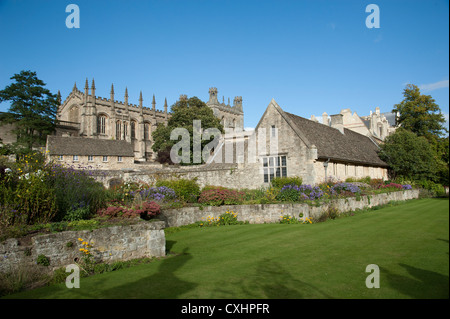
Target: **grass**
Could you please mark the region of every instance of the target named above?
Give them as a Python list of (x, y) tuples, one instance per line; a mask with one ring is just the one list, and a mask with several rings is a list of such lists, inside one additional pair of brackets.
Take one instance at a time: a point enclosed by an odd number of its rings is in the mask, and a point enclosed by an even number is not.
[[(340, 298), (395, 298), (449, 298), (449, 199), (423, 199), (410, 201), (404, 204), (356, 214), (352, 216), (314, 224), (269, 224), (190, 228), (166, 235), (166, 248), (170, 252), (168, 256), (154, 262), (112, 272), (81, 279), (79, 289), (67, 289), (63, 283), (8, 296), (8, 298), (154, 298), (169, 299), (205, 298), (209, 299), (234, 298), (241, 299)], [(377, 264), (380, 269), (380, 288), (368, 289), (364, 283), (368, 274), (365, 270), (368, 264)]]

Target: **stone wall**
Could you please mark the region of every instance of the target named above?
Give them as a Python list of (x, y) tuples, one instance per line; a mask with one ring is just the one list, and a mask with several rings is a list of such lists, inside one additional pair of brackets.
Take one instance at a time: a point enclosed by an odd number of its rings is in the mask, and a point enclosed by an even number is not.
[(187, 207), (179, 209), (164, 210), (158, 219), (165, 221), (166, 227), (171, 227), (191, 224), (197, 221), (206, 220), (208, 216), (216, 218), (228, 211), (232, 211), (238, 214), (237, 219), (241, 221), (247, 221), (250, 223), (271, 223), (278, 222), (281, 216), (288, 215), (298, 219), (301, 212), (304, 217), (318, 217), (330, 207), (335, 207), (341, 212), (345, 212), (377, 206), (389, 203), (391, 201), (401, 201), (418, 198), (419, 194), (419, 190), (407, 190), (382, 194), (367, 196), (362, 196), (359, 201), (355, 197), (342, 199), (333, 200), (328, 203), (317, 207), (302, 203), (290, 204), (267, 204), (249, 205), (211, 206), (201, 209), (198, 207)]
[(164, 210), (159, 217), (160, 221), (146, 222), (142, 221), (134, 225), (103, 228), (87, 231), (69, 231), (18, 239), (12, 238), (0, 243), (0, 271), (7, 272), (15, 265), (28, 266), (35, 265), (38, 256), (43, 255), (49, 258), (50, 262), (49, 270), (74, 263), (75, 258), (82, 257), (79, 249), (83, 248), (78, 238), (88, 242), (94, 246), (90, 249), (96, 261), (110, 262), (147, 257), (160, 257), (165, 256), (165, 239), (164, 228), (191, 224), (205, 219), (209, 216), (217, 218), (227, 211), (232, 211), (238, 214), (238, 220), (253, 223), (271, 223), (278, 222), (281, 216), (287, 215), (298, 218), (300, 213), (305, 217), (318, 217), (330, 207), (335, 207), (341, 212), (352, 211), (386, 204), (392, 201), (401, 201), (418, 198), (419, 190), (408, 190), (368, 196), (362, 196), (359, 201), (355, 198), (338, 199), (317, 207), (306, 204), (280, 204), (223, 206), (215, 207), (211, 206), (201, 209), (197, 207), (186, 207), (179, 209)]
[(161, 167), (157, 168), (146, 168), (147, 165), (142, 165), (142, 170), (129, 169), (131, 170), (114, 170), (94, 171), (95, 179), (107, 187), (109, 187), (112, 180), (121, 180), (125, 182), (142, 182), (150, 184), (154, 184), (159, 179), (170, 179), (175, 178), (196, 179), (200, 187), (208, 185), (220, 186), (232, 188), (246, 188), (251, 189), (258, 188), (263, 185), (263, 176), (260, 172), (261, 163), (252, 163), (250, 164), (220, 164), (202, 165), (199, 167), (192, 167), (174, 168), (176, 167), (164, 168)]
[(96, 261), (110, 262), (147, 257), (160, 257), (165, 256), (165, 245), (164, 222), (159, 221), (149, 222), (143, 221), (133, 225), (108, 227), (93, 230), (77, 231), (68, 231), (44, 235), (40, 235), (29, 238), (18, 239), (12, 238), (0, 243), (0, 271), (8, 271), (15, 265), (35, 265), (37, 258), (41, 254), (49, 258), (50, 262), (49, 270), (68, 265), (74, 263), (75, 258), (81, 258), (80, 248), (84, 248), (78, 238), (80, 238), (92, 244), (91, 252)]

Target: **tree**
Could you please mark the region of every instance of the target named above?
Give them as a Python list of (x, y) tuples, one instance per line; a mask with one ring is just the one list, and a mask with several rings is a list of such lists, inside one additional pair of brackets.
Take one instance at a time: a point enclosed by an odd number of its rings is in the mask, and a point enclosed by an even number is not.
[(379, 155), (381, 159), (385, 161), (391, 168), (391, 174), (393, 178), (402, 177), (412, 180), (424, 180), (422, 179), (437, 181), (438, 164), (439, 164), (432, 146), (424, 136), (418, 136), (412, 132), (403, 128), (398, 128), (396, 132), (386, 138), (384, 143), (380, 146), (381, 148)]
[[(152, 147), (153, 151), (158, 152), (158, 158), (163, 159), (167, 162), (168, 155), (173, 146), (180, 141), (170, 139), (171, 134), (176, 128), (186, 129), (189, 134), (189, 144), (190, 154), (189, 163), (194, 163), (193, 157), (194, 137), (194, 120), (200, 120), (202, 129), (216, 128), (223, 134), (223, 127), (220, 123), (219, 119), (214, 116), (212, 109), (208, 107), (205, 103), (196, 97), (192, 97), (188, 99), (181, 99), (171, 106), (172, 115), (166, 126), (160, 124), (152, 134), (154, 143)], [(201, 150), (203, 150), (209, 143), (213, 141), (214, 137), (207, 137), (203, 136), (201, 143)]]
[(449, 131), (444, 127), (445, 119), (434, 99), (429, 95), (422, 95), (418, 87), (412, 84), (408, 84), (404, 90), (404, 100), (398, 104), (394, 105), (392, 112), (399, 113), (399, 117), (397, 119), (397, 125), (414, 133), (418, 136), (423, 136), (433, 143), (445, 132)]
[(436, 147), (436, 151), (438, 162), (438, 182), (444, 185), (449, 185), (449, 176), (450, 172), (449, 167), (449, 136), (448, 136), (444, 138), (439, 138), (437, 141)]
[(34, 146), (43, 145), (46, 141), (46, 136), (54, 131), (56, 126), (56, 115), (58, 104), (58, 97), (43, 86), (47, 85), (41, 80), (37, 78), (36, 72), (28, 71), (22, 71), (10, 78), (15, 81), (0, 92), (0, 102), (9, 101), (11, 102), (8, 112), (0, 114), (0, 124), (12, 123), (15, 127), (14, 131), (17, 135), (17, 141), (15, 146), (25, 147), (26, 151), (31, 151)]

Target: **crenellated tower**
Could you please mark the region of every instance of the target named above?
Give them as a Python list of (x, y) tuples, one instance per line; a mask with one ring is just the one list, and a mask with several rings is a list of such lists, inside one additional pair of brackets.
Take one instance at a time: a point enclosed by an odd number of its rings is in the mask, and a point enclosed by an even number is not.
[(244, 116), (242, 102), (242, 96), (235, 96), (233, 105), (230, 105), (230, 100), (228, 97), (228, 104), (225, 103), (225, 97), (222, 97), (222, 103), (219, 102), (218, 97), (218, 89), (212, 86), (209, 90), (209, 99), (206, 104), (212, 109), (215, 116), (220, 119), (222, 125), (226, 128), (231, 128), (237, 131), (243, 131), (244, 127)]

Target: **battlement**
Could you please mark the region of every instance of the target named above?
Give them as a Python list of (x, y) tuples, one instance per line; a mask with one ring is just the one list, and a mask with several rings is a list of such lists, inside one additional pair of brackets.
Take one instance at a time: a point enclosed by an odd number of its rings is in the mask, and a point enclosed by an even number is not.
[(226, 105), (225, 101), (225, 97), (223, 95), (221, 104), (218, 100), (218, 92), (217, 88), (213, 87), (212, 86), (209, 90), (209, 100), (206, 104), (213, 109), (216, 108), (224, 112), (227, 112), (235, 114), (243, 114), (242, 101), (242, 96), (236, 96), (233, 101), (233, 105), (230, 105), (230, 98), (228, 98), (228, 102)]

